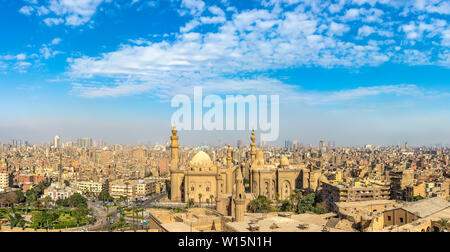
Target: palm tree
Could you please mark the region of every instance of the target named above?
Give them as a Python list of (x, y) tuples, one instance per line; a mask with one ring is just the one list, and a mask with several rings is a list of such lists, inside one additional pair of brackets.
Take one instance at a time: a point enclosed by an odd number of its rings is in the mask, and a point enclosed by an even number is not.
[(126, 188), (126, 193), (128, 196), (128, 190), (129, 182), (125, 182)]
[(439, 224), (440, 226), (442, 231), (447, 230), (450, 228), (450, 223), (448, 218), (442, 218), (439, 220)]
[(199, 198), (199, 207), (201, 207), (201, 199), (203, 195), (200, 193), (198, 194)]
[(109, 213), (106, 215), (107, 221), (108, 230), (111, 230), (111, 221), (112, 215)]
[(44, 199), (45, 205), (47, 209), (49, 205), (52, 200), (50, 197), (50, 196), (47, 195)]
[(213, 203), (214, 196), (212, 195), (210, 195), (210, 203)]
[(134, 206), (133, 205), (131, 209), (133, 213), (133, 219), (134, 231), (136, 231), (136, 219), (135, 215), (137, 211), (137, 208)]
[(295, 211), (296, 212), (298, 208), (298, 204), (300, 201), (302, 197), (302, 193), (297, 189), (295, 189), (291, 194), (289, 198), (290, 198), (291, 203)]

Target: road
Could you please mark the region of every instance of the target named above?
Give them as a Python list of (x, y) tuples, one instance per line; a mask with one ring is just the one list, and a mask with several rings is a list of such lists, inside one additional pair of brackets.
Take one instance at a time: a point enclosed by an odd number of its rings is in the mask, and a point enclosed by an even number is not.
[[(97, 219), (95, 223), (90, 225), (72, 229), (71, 231), (99, 231), (108, 224), (108, 220), (107, 215), (110, 214), (113, 221), (116, 217), (118, 212), (117, 207), (111, 206), (109, 209), (103, 206), (103, 204), (99, 201), (94, 202), (88, 199), (88, 206), (94, 210), (94, 215)], [(158, 201), (168, 195), (165, 191), (164, 193), (158, 194), (153, 196), (149, 199), (143, 202), (135, 205), (138, 208), (150, 208), (157, 201)]]
[(70, 231), (99, 231), (103, 228), (101, 227), (104, 226), (108, 223), (107, 215), (110, 214), (114, 217), (117, 215), (117, 208), (113, 206), (109, 208), (103, 207), (103, 204), (99, 201), (94, 202), (88, 199), (88, 207), (93, 209), (94, 211), (94, 215), (97, 219), (96, 222), (90, 225), (85, 226), (73, 229)]
[(165, 193), (158, 194), (147, 200), (142, 203), (137, 204), (136, 206), (139, 208), (151, 208), (153, 205), (153, 203), (160, 200), (166, 196), (167, 196), (167, 192), (163, 192)]

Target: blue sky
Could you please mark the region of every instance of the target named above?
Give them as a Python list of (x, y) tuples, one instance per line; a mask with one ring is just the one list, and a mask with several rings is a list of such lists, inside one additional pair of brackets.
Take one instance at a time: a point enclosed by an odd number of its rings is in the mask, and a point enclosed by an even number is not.
[[(450, 144), (450, 2), (441, 0), (339, 0), (335, 1), (311, 0), (216, 1), (186, 0), (0, 0), (0, 104), (3, 109), (0, 125), (0, 141), (5, 142), (11, 139), (25, 139), (35, 143), (45, 142), (59, 134), (64, 141), (87, 136), (113, 143), (166, 142), (171, 115), (175, 110), (168, 101), (176, 94), (191, 94), (194, 86), (202, 86), (208, 94), (280, 94), (280, 116), (281, 131), (278, 143), (282, 144), (285, 139), (296, 139), (306, 144), (317, 144), (319, 140), (334, 141), (340, 145), (391, 145), (406, 141), (413, 145)], [(186, 144), (228, 142), (235, 143), (236, 139), (248, 139), (248, 132), (182, 132)]]

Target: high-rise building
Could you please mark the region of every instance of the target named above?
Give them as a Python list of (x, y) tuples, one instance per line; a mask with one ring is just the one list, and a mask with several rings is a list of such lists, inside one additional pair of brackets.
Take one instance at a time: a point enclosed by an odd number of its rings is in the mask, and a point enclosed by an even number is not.
[(319, 147), (321, 149), (323, 149), (325, 146), (325, 141), (324, 140), (320, 140)]
[(55, 136), (54, 139), (54, 147), (57, 148), (61, 148), (61, 140), (59, 136)]
[(90, 138), (80, 138), (77, 140), (77, 144), (78, 148), (88, 148), (92, 147), (92, 139)]
[(285, 148), (291, 148), (293, 145), (292, 141), (288, 140), (285, 140)]

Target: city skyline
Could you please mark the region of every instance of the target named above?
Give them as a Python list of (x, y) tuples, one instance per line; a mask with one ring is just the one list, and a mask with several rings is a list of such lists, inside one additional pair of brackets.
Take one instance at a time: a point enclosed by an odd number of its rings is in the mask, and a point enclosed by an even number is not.
[[(169, 146), (170, 141), (166, 139), (161, 141), (141, 140), (135, 143), (117, 143), (104, 141), (104, 139), (88, 137), (80, 137), (64, 139), (57, 135), (51, 140), (45, 142), (35, 143), (31, 142), (26, 139), (11, 139), (5, 142), (0, 141), (0, 145), (9, 145), (16, 147), (23, 145), (31, 146), (36, 145), (40, 146), (45, 145), (56, 148), (71, 147), (79, 147), (83, 148), (90, 147), (97, 147), (97, 148), (117, 145), (130, 146), (138, 146), (142, 145), (147, 146), (154, 146), (158, 145), (163, 146)], [(441, 143), (437, 143), (433, 145), (420, 145), (414, 144), (410, 145), (407, 141), (389, 145), (379, 145), (368, 143), (357, 145), (342, 145), (335, 143), (337, 141), (320, 139), (317, 143), (306, 143), (298, 139), (290, 138), (282, 141), (277, 141), (276, 143), (263, 141), (259, 142), (256, 146), (263, 147), (283, 147), (287, 148), (304, 147), (316, 147), (320, 149), (324, 147), (339, 148), (351, 148), (355, 147), (374, 148), (383, 148), (398, 147), (406, 149), (411, 148), (442, 148), (440, 147), (448, 148), (449, 146)], [(245, 140), (235, 137), (236, 141), (228, 141), (218, 138), (217, 142), (205, 141), (194, 144), (183, 144), (184, 147), (193, 148), (206, 146), (216, 148), (216, 147), (223, 148), (229, 145), (239, 148), (247, 146), (248, 147), (250, 143), (250, 139)], [(251, 131), (243, 131), (243, 134), (247, 134)], [(186, 135), (180, 134), (181, 136), (186, 137)], [(84, 143), (88, 140), (89, 144)], [(82, 142), (80, 147), (80, 141)]]
[[(146, 141), (165, 143), (167, 130), (171, 127), (170, 118), (175, 109), (170, 106), (170, 99), (177, 94), (191, 95), (195, 86), (202, 86), (205, 94), (230, 95), (280, 95), (280, 136), (268, 145), (284, 145), (284, 141), (297, 139), (305, 144), (317, 145), (320, 140), (333, 141), (340, 146), (363, 146), (367, 144), (393, 146), (408, 141), (411, 146), (450, 145), (450, 137), (450, 26), (449, 22), (450, 6), (446, 0), (418, 1), (351, 0), (335, 1), (224, 1), (181, 0), (153, 1), (146, 0), (84, 1), (37, 0), (8, 1), (0, 0), (0, 27), (3, 32), (0, 46), (0, 106), (4, 108), (0, 125), (0, 142), (7, 143), (12, 139), (23, 139), (33, 143), (46, 143), (58, 135), (64, 140), (87, 136), (110, 143), (129, 144)], [(215, 144), (220, 140), (234, 144), (239, 138), (247, 142), (248, 131), (203, 131), (182, 132), (184, 145)]]

